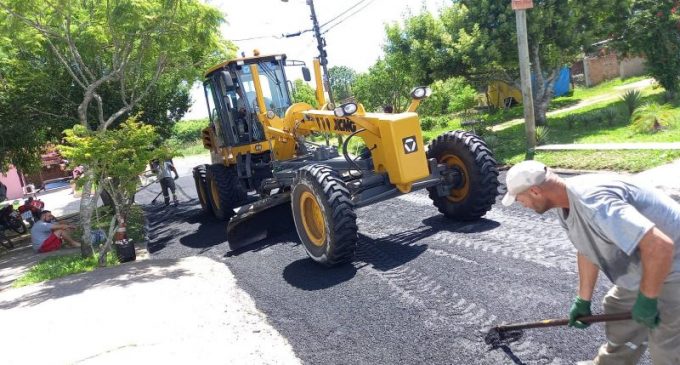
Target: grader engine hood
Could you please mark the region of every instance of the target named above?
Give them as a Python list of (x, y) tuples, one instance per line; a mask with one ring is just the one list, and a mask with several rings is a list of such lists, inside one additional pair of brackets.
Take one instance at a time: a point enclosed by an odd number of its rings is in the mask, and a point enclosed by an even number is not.
[(376, 173), (387, 173), (391, 183), (395, 185), (403, 192), (409, 192), (412, 183), (429, 176), (430, 172), (428, 167), (419, 119), (416, 113), (387, 114), (383, 113), (366, 113), (342, 117), (337, 117), (330, 111), (314, 111), (303, 112), (304, 118), (302, 128), (310, 130), (343, 134), (349, 134), (365, 129), (357, 134), (371, 151)]
[(390, 182), (396, 185), (403, 192), (409, 192), (411, 183), (426, 177), (430, 174), (428, 167), (419, 119), (416, 113), (405, 113), (401, 114), (387, 114), (381, 115), (382, 119), (378, 121), (378, 126), (382, 143), (378, 144), (378, 148), (373, 152), (375, 166), (378, 171), (382, 169), (388, 172)]

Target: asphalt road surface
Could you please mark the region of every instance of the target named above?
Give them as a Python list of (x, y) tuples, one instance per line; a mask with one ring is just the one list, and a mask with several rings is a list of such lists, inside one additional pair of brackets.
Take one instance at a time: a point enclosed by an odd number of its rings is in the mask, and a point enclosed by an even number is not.
[[(204, 215), (200, 209), (191, 177), (182, 177), (176, 182), (188, 197), (180, 193), (181, 206), (165, 208), (160, 204), (146, 206), (150, 226), (151, 258), (175, 258), (201, 255), (226, 264), (276, 329), (287, 338), (301, 360), (311, 364), (570, 364), (593, 358), (604, 339), (603, 325), (593, 325), (585, 331), (566, 327), (528, 330), (516, 341), (494, 348), (484, 342), (488, 328), (500, 324), (566, 317), (576, 290), (577, 281), (575, 251), (552, 212), (541, 216), (517, 206), (506, 208), (497, 203), (484, 219), (473, 223), (452, 222), (440, 215), (423, 190), (357, 210), (360, 241), (353, 264), (330, 269), (319, 266), (307, 257), (292, 226), (278, 234), (231, 254), (226, 241), (226, 225)], [(610, 284), (602, 278), (597, 286), (593, 309), (595, 314), (601, 311), (600, 301)], [(139, 194), (138, 201), (149, 203), (159, 190), (156, 185)], [(281, 216), (271, 214), (252, 224), (282, 223)]]

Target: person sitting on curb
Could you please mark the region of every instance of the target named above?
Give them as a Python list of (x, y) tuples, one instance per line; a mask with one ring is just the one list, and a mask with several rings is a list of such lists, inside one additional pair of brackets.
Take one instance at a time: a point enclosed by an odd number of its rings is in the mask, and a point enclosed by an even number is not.
[(54, 223), (55, 218), (49, 210), (45, 210), (40, 213), (40, 220), (34, 224), (31, 230), (31, 234), (33, 250), (37, 253), (43, 253), (53, 251), (60, 249), (64, 239), (70, 247), (80, 247), (80, 243), (71, 238), (70, 231), (74, 229), (72, 225), (60, 223)]
[(609, 322), (605, 325), (607, 343), (601, 346), (595, 360), (579, 364), (637, 364), (648, 345), (653, 364), (658, 365), (680, 364), (680, 251), (674, 247), (680, 243), (680, 205), (659, 190), (618, 175), (590, 174), (563, 179), (540, 162), (524, 161), (512, 167), (506, 175), (507, 193), (501, 202), (507, 207), (517, 200), (522, 205), (541, 214), (551, 209), (556, 209), (559, 220), (577, 251), (578, 291), (569, 312), (570, 326), (585, 329), (589, 324), (578, 321), (579, 317), (591, 315), (591, 300), (599, 272), (603, 272), (614, 284), (603, 300), (604, 312), (608, 314), (631, 312), (633, 320)]

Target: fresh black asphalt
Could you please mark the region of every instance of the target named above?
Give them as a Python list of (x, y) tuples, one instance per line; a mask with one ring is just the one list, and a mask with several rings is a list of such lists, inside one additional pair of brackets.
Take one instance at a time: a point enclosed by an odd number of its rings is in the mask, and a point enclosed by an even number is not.
[[(552, 212), (541, 216), (520, 207), (506, 208), (497, 203), (484, 219), (473, 223), (452, 222), (446, 219), (431, 205), (425, 192), (416, 192), (358, 210), (359, 242), (356, 259), (352, 264), (330, 269), (319, 266), (307, 257), (292, 226), (286, 225), (285, 214), (273, 211), (248, 224), (268, 225), (273, 222), (285, 228), (271, 237), (236, 252), (230, 252), (226, 239), (226, 225), (202, 214), (191, 177), (182, 177), (176, 182), (183, 192), (180, 207), (166, 207), (150, 204), (159, 187), (151, 187), (138, 195), (138, 201), (145, 205), (150, 229), (149, 250), (152, 258), (174, 258), (202, 255), (224, 263), (235, 275), (240, 286), (253, 297), (259, 309), (267, 315), (271, 324), (289, 341), (299, 358), (309, 364), (570, 364), (593, 358), (605, 338), (601, 325), (594, 325), (585, 331), (566, 327), (526, 330), (519, 340), (493, 348), (484, 342), (488, 328), (500, 324), (566, 317), (577, 283), (575, 252)], [(598, 284), (593, 312), (601, 311), (600, 301), (610, 284), (603, 278)]]

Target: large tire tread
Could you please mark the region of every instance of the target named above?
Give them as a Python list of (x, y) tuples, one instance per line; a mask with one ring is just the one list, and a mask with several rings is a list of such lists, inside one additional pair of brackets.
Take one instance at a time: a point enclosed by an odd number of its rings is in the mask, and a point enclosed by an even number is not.
[[(308, 250), (309, 255), (316, 261), (327, 266), (333, 266), (352, 261), (354, 257), (358, 239), (358, 228), (356, 222), (356, 215), (350, 193), (337, 171), (325, 165), (316, 164), (303, 167), (297, 173), (296, 182), (304, 181), (309, 182), (318, 189), (317, 192), (322, 193), (326, 210), (326, 219), (330, 219), (329, 224), (331, 232), (329, 232), (331, 242), (323, 257), (316, 257)], [(296, 222), (296, 226), (300, 223)]]
[[(209, 199), (213, 213), (218, 220), (229, 220), (234, 214), (233, 209), (246, 201), (247, 196), (247, 192), (239, 180), (237, 173), (234, 168), (218, 164), (207, 165), (207, 172), (206, 177), (209, 184), (213, 179), (216, 183), (219, 196), (219, 208), (212, 202), (212, 198)], [(208, 196), (212, 196), (212, 189), (208, 188)]]
[(428, 158), (437, 158), (440, 151), (445, 149), (456, 152), (459, 158), (466, 162), (466, 166), (470, 174), (470, 191), (465, 200), (459, 203), (452, 203), (445, 197), (440, 197), (437, 193), (436, 188), (428, 188), (430, 198), (441, 213), (449, 218), (464, 221), (478, 220), (488, 212), (496, 201), (499, 186), (497, 164), (492, 152), (481, 138), (471, 133), (463, 131), (448, 131), (431, 141), (428, 150)]

